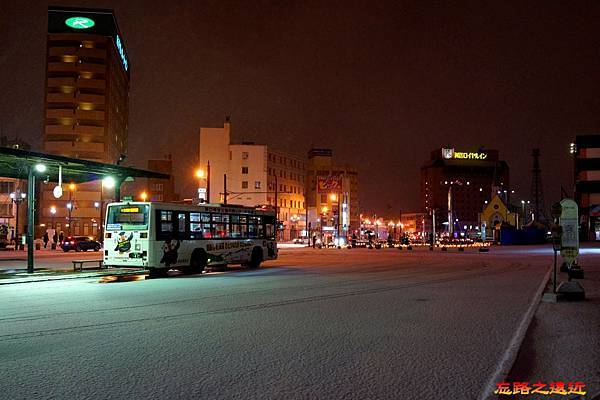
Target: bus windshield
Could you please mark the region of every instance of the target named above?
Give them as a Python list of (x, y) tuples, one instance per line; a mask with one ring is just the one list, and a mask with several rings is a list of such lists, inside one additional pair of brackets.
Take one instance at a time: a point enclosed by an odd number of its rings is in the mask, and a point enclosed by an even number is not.
[(144, 230), (148, 229), (148, 205), (111, 205), (108, 209), (108, 213), (106, 229), (107, 231), (128, 230)]

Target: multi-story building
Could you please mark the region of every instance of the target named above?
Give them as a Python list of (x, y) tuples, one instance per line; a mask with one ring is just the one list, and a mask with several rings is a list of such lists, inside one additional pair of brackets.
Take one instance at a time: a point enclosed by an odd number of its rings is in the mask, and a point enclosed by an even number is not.
[(280, 240), (289, 240), (305, 235), (305, 222), (306, 218), (304, 188), (306, 161), (300, 157), (292, 154), (274, 150), (266, 145), (252, 142), (231, 143), (231, 125), (228, 118), (222, 128), (200, 128), (199, 165), (198, 184), (200, 197), (211, 203), (219, 203), (238, 204), (248, 206), (270, 205), (276, 208), (278, 219), (283, 225), (280, 235)]
[(507, 163), (499, 159), (499, 154), (497, 150), (479, 150), (471, 152), (459, 151), (452, 148), (443, 148), (432, 151), (430, 160), (421, 167), (421, 198), (423, 210), (428, 214), (428, 219), (435, 211), (436, 223), (436, 232), (449, 232), (456, 233), (467, 230), (475, 230), (479, 224), (478, 215), (492, 196), (499, 193), (508, 205), (510, 196), (509, 181), (509, 169)]
[[(8, 242), (15, 240), (22, 236), (27, 225), (27, 214), (26, 210), (27, 192), (27, 180), (17, 179), (13, 178), (1, 177), (0, 180), (0, 240), (4, 240), (4, 234)], [(5, 136), (0, 136), (0, 147), (7, 147), (15, 149), (30, 150), (30, 145), (26, 142), (17, 138), (11, 140)]]
[(579, 207), (581, 240), (591, 240), (595, 241), (600, 240), (600, 135), (583, 135), (575, 137), (575, 141), (571, 146), (571, 152), (574, 156), (575, 169), (574, 167), (575, 199)]
[(175, 192), (174, 178), (172, 172), (172, 156), (169, 154), (162, 159), (152, 159), (147, 161), (147, 170), (162, 173), (170, 176), (171, 179), (139, 178), (132, 182), (124, 182), (121, 195), (124, 199), (128, 198), (135, 200), (158, 202), (170, 202), (179, 201), (179, 197)]
[[(47, 40), (43, 148), (48, 153), (108, 163), (114, 163), (122, 160), (127, 151), (130, 62), (124, 44), (124, 40), (112, 10), (50, 7), (48, 11), (48, 29)], [(54, 219), (64, 228), (75, 235), (97, 235), (100, 209), (96, 205), (101, 202), (102, 190), (100, 182), (90, 182), (70, 191), (71, 199), (54, 198), (51, 187), (43, 187), (39, 220), (41, 224), (48, 224)], [(76, 200), (73, 204), (73, 197), (76, 193)], [(52, 215), (52, 209), (58, 210)]]
[(426, 229), (431, 226), (426, 223), (428, 222), (425, 213), (405, 213), (403, 212), (400, 217), (401, 229), (403, 233), (412, 234), (422, 234)]
[(333, 150), (313, 148), (308, 153), (308, 164), (306, 172), (306, 178), (308, 217), (312, 234), (317, 232), (327, 240), (337, 235), (344, 236), (360, 228), (360, 217), (358, 191), (358, 174), (356, 169), (350, 166), (342, 165), (334, 165), (333, 160)]

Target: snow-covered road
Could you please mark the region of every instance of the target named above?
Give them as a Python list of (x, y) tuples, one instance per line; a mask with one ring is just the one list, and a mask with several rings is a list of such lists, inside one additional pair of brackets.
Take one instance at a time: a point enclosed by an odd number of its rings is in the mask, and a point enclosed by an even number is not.
[(282, 250), (279, 260), (266, 263), (260, 270), (236, 270), (224, 273), (111, 283), (83, 280), (10, 285), (0, 287), (0, 399), (78, 398), (158, 399), (183, 398), (206, 399), (340, 399), (476, 399), (493, 372), (552, 260), (546, 252), (449, 253), (387, 249), (318, 250), (302, 248)]

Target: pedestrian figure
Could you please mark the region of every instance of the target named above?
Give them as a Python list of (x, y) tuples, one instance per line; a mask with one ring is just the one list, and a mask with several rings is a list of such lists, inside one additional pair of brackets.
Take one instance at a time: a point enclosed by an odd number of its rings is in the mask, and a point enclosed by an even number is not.
[(58, 238), (59, 242), (62, 243), (64, 239), (64, 233), (61, 231)]
[(49, 241), (49, 237), (48, 232), (45, 232), (43, 238), (44, 244), (44, 248), (46, 248)]
[(55, 231), (53, 236), (53, 240), (54, 244), (57, 244), (58, 242), (58, 237), (56, 231)]
[(316, 246), (316, 235), (313, 235), (312, 240), (312, 247), (315, 248)]

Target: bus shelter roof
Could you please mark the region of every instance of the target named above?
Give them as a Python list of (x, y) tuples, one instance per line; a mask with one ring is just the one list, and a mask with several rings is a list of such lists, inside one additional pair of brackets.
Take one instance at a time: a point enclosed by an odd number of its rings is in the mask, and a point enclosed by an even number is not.
[(11, 148), (0, 147), (0, 176), (14, 178), (23, 179), (27, 178), (29, 168), (33, 165), (37, 164), (41, 164), (45, 165), (47, 169), (44, 173), (51, 181), (57, 181), (58, 177), (59, 165), (62, 170), (62, 180), (66, 182), (81, 183), (99, 180), (109, 176), (121, 181), (130, 178), (144, 178), (169, 179), (170, 175), (161, 173), (116, 165), (97, 162), (62, 156), (53, 155)]

